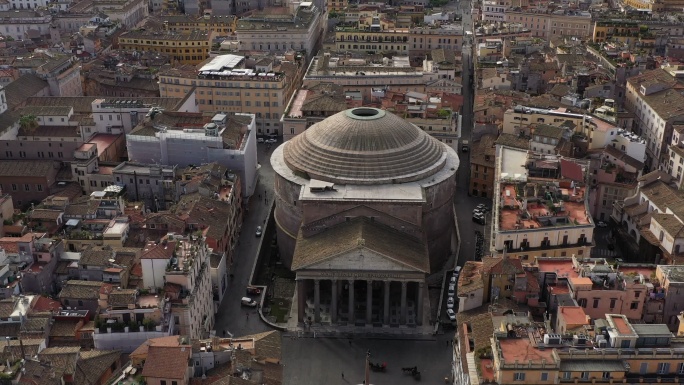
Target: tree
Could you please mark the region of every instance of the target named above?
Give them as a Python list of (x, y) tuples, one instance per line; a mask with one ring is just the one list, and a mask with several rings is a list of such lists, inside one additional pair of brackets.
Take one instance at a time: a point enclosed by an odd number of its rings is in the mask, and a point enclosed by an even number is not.
[(38, 122), (36, 116), (32, 114), (28, 114), (26, 115), (22, 115), (19, 122), (20, 122), (20, 126), (23, 131), (27, 133), (33, 133), (38, 126)]

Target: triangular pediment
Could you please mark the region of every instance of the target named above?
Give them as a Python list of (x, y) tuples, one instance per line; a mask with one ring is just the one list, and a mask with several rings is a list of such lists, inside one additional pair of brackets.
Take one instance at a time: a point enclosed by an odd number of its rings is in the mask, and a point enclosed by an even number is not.
[(301, 270), (343, 270), (366, 271), (396, 271), (415, 272), (419, 270), (403, 263), (388, 256), (376, 252), (363, 246), (359, 247), (342, 252), (327, 259), (311, 265)]

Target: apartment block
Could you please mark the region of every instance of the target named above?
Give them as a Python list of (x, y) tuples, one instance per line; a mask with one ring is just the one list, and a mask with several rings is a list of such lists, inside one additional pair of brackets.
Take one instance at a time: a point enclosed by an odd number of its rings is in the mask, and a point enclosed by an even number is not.
[(518, 23), (530, 30), (533, 37), (540, 37), (549, 40), (554, 37), (565, 36), (572, 36), (584, 39), (589, 39), (592, 35), (592, 16), (590, 12), (575, 10), (560, 10), (548, 13), (542, 12), (532, 12), (519, 9), (508, 9), (505, 14), (505, 21), (509, 23)]
[(206, 338), (214, 325), (214, 311), (212, 297), (212, 288), (209, 259), (210, 251), (203, 237), (195, 235), (188, 236), (168, 235), (162, 239), (159, 244), (152, 242), (146, 246), (141, 257), (144, 284), (146, 288), (153, 290), (163, 289), (170, 303), (174, 326), (180, 335), (186, 335), (192, 338)]
[(242, 112), (256, 115), (255, 125), (258, 135), (282, 135), (282, 127), (280, 121), (287, 103), (297, 87), (303, 68), (294, 55), (285, 55), (285, 61), (279, 62), (271, 58), (260, 58), (258, 62), (238, 55), (227, 54), (214, 57), (199, 68), (184, 66), (163, 71), (159, 75), (160, 96), (184, 98), (193, 90), (196, 97), (199, 112), (236, 113)]
[(680, 265), (658, 265), (656, 269), (655, 275), (659, 282), (663, 290), (660, 292), (664, 294), (664, 306), (662, 310), (662, 316), (663, 320), (671, 330), (677, 330), (677, 327), (681, 327), (678, 317), (682, 312), (682, 304), (684, 293), (684, 266)]
[(666, 170), (668, 166), (668, 148), (672, 141), (674, 124), (684, 119), (684, 96), (680, 93), (684, 76), (684, 67), (676, 66), (666, 66), (629, 78), (627, 82), (625, 105), (626, 109), (635, 115), (635, 124), (634, 131), (638, 133), (646, 140), (647, 148), (646, 166), (651, 170)]
[(489, 198), (493, 197), (494, 192), (495, 170), (496, 165), (495, 161), (496, 147), (495, 145), (496, 137), (492, 135), (483, 135), (480, 139), (473, 142), (471, 149), (470, 184), (469, 192), (473, 196)]
[(567, 127), (575, 131), (584, 132), (591, 119), (588, 115), (568, 112), (564, 109), (560, 108), (555, 110), (549, 109), (544, 109), (518, 105), (506, 110), (503, 117), (503, 121), (502, 132), (515, 135), (522, 135), (530, 137), (532, 133), (532, 127), (536, 124), (542, 124)]
[(681, 189), (684, 184), (684, 174), (683, 170), (684, 164), (684, 124), (677, 123), (673, 124), (672, 140), (669, 146), (669, 158), (666, 169), (669, 175), (674, 178), (674, 183)]
[(216, 15), (212, 13), (211, 15), (194, 16), (188, 15), (161, 15), (160, 20), (163, 24), (163, 30), (170, 32), (188, 34), (194, 31), (199, 31), (208, 34), (210, 41), (219, 36), (228, 36), (236, 31), (238, 18), (234, 15), (229, 14), (225, 15), (220, 14)]
[(126, 31), (118, 37), (119, 47), (124, 50), (145, 52), (149, 51), (169, 54), (173, 64), (198, 64), (208, 58), (211, 44), (210, 34), (202, 31), (192, 31), (189, 33), (164, 33), (153, 31)]
[(50, 25), (53, 19), (52, 15), (44, 11), (30, 10), (4, 10), (0, 12), (0, 30), (4, 36), (9, 36), (16, 40), (23, 40), (28, 38), (29, 31), (38, 31), (39, 36), (50, 36)]
[(491, 225), (494, 239), (492, 250), (496, 255), (504, 254), (530, 262), (535, 257), (562, 257), (576, 255), (581, 258), (589, 255), (593, 244), (593, 234), (594, 224), (589, 212), (588, 201), (588, 161), (557, 156), (536, 154), (528, 151), (499, 145), (496, 150), (496, 165), (493, 212)]
[(315, 53), (316, 47), (324, 31), (325, 18), (321, 9), (311, 2), (300, 2), (295, 9), (285, 14), (282, 12), (288, 8), (268, 8), (253, 11), (250, 15), (242, 17), (237, 21), (235, 35), (240, 44), (240, 50), (249, 52), (258, 51), (270, 54), (297, 51), (305, 51), (308, 58), (312, 57)]
[(417, 27), (411, 27), (408, 32), (408, 38), (407, 42), (408, 48), (408, 53), (411, 58), (419, 58), (431, 53), (435, 50), (443, 50), (448, 53), (452, 52), (457, 55), (460, 53), (463, 42), (463, 29), (460, 24), (448, 22), (445, 22), (433, 25), (428, 25)]
[[(239, 175), (243, 196), (251, 196), (256, 188), (257, 178), (257, 166), (255, 117), (250, 114), (217, 114), (213, 117), (195, 113), (168, 113), (164, 111), (155, 111), (135, 128), (126, 138), (129, 159), (134, 162), (152, 164), (173, 164), (183, 167), (215, 162), (224, 166)], [(138, 186), (138, 196), (146, 194), (150, 189)]]

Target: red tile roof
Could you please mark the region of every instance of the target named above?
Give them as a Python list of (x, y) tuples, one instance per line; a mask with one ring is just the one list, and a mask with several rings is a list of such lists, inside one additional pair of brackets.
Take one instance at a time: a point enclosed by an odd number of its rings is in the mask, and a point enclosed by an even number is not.
[(173, 346), (149, 346), (147, 357), (143, 369), (142, 376), (145, 377), (168, 379), (184, 379), (188, 369), (188, 363), (191, 353), (191, 347), (181, 346), (171, 347)]
[(59, 311), (61, 306), (61, 302), (53, 300), (47, 297), (39, 296), (36, 300), (31, 310), (33, 312)]
[(158, 244), (152, 243), (147, 244), (140, 259), (170, 259), (172, 258), (176, 243), (175, 241), (171, 241), (165, 244), (161, 243)]
[(577, 182), (585, 181), (584, 180), (582, 169), (580, 165), (574, 162), (569, 161), (561, 158), (561, 175), (565, 178), (570, 179)]

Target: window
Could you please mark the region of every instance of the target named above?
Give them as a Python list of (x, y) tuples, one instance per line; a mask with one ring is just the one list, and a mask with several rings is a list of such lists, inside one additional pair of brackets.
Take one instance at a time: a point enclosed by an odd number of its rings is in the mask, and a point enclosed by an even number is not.
[(585, 380), (589, 379), (589, 372), (581, 372), (581, 379)]
[(36, 187), (36, 188), (38, 192), (42, 192), (43, 190), (43, 186), (41, 184), (37, 184)]
[(678, 366), (677, 373), (680, 374), (684, 374), (684, 363), (679, 363)]
[(639, 305), (639, 302), (637, 301), (635, 301), (630, 304), (630, 308), (631, 310), (635, 310), (638, 309)]
[(514, 380), (517, 381), (524, 381), (525, 379), (525, 373), (521, 372), (518, 372), (514, 373)]
[(593, 303), (593, 308), (598, 308), (599, 304), (599, 300), (598, 298), (594, 298)]
[(602, 374), (602, 378), (605, 379), (610, 379), (611, 377), (611, 373), (609, 372), (603, 372)]
[(17, 191), (18, 189), (17, 185), (16, 184), (12, 184), (12, 189), (13, 191)]
[(658, 366), (657, 373), (660, 374), (665, 374), (669, 373), (670, 365), (670, 363), (659, 363)]
[(507, 291), (513, 290), (512, 289), (512, 285), (505, 285), (505, 288), (503, 288)]
[(178, 384), (177, 381), (172, 381), (172, 385), (177, 385)]
[(540, 380), (543, 381), (547, 381), (548, 379), (548, 372), (542, 372), (540, 376)]
[(161, 380), (160, 383), (160, 385), (167, 385), (167, 381), (165, 380)]
[(79, 306), (83, 306), (83, 301), (82, 300), (78, 300), (78, 304)]
[(29, 184), (25, 184), (24, 186), (24, 190), (26, 191), (30, 191), (30, 186)]
[(610, 299), (610, 307), (611, 309), (615, 308), (616, 303), (616, 299), (615, 298), (611, 298), (613, 299)]
[(572, 373), (570, 372), (563, 372), (563, 379), (567, 379), (565, 380), (571, 379), (571, 377)]

